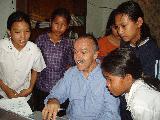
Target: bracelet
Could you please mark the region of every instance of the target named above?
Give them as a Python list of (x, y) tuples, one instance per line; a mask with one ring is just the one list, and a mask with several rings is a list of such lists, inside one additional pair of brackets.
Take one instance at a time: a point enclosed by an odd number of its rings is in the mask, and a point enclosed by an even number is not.
[(0, 79), (0, 87), (2, 87), (3, 83), (2, 79), (1, 81)]

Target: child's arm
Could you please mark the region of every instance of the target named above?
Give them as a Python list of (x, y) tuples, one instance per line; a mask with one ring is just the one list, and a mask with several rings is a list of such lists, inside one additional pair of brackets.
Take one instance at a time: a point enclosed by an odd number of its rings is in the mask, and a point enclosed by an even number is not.
[(34, 87), (36, 80), (37, 80), (38, 72), (34, 70), (32, 70), (31, 76), (30, 85), (28, 89), (24, 89), (20, 92), (18, 96), (21, 97), (25, 97), (29, 95), (32, 91)]
[(10, 88), (6, 85), (4, 84), (2, 80), (0, 80), (0, 87), (6, 94), (8, 98), (14, 98), (18, 97), (18, 93), (14, 90)]

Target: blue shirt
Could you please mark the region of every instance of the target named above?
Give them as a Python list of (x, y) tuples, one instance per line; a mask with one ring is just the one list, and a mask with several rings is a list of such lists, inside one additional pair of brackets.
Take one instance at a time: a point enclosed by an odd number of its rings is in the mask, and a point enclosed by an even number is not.
[(45, 105), (49, 98), (55, 98), (59, 100), (61, 104), (62, 103), (68, 98), (69, 98), (70, 103), (67, 111), (68, 115), (71, 120), (120, 120), (119, 111), (119, 99), (114, 97), (111, 95), (106, 87), (106, 81), (102, 74), (102, 72), (99, 65), (89, 74), (88, 78), (85, 78), (82, 73), (82, 72), (78, 70), (76, 66), (71, 68), (65, 72), (64, 76), (53, 88), (50, 92), (49, 96), (45, 99)]

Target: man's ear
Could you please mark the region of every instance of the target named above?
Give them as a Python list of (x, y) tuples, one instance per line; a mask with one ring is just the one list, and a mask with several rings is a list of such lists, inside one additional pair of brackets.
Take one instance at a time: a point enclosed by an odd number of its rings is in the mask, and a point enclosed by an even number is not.
[(132, 80), (133, 78), (131, 74), (126, 74), (125, 77), (128, 82), (132, 82)]
[(139, 17), (137, 21), (137, 24), (139, 28), (141, 27), (144, 21), (143, 21), (142, 17)]
[(97, 59), (99, 51), (96, 51), (94, 55), (94, 58)]

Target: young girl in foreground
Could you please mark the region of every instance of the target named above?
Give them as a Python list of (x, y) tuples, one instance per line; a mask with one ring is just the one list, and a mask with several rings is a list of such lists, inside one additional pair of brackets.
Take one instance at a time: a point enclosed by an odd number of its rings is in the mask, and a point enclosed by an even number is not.
[(105, 57), (102, 63), (101, 67), (104, 75), (107, 80), (107, 84), (108, 88), (113, 95), (118, 96), (123, 95), (125, 92), (125, 97), (127, 104), (127, 108), (131, 113), (133, 119), (136, 120), (160, 120), (160, 82), (151, 78), (147, 77), (146, 78), (142, 78), (142, 68), (140, 62), (140, 61), (136, 56), (130, 49), (126, 48), (114, 50), (112, 53)]
[(31, 31), (31, 26), (30, 19), (28, 15), (22, 12), (18, 11), (16, 11), (11, 14), (8, 18), (7, 23), (7, 30), (9, 38), (7, 38), (0, 40), (0, 95), (4, 98), (9, 98), (26, 97), (26, 100), (29, 100), (39, 72), (41, 72), (46, 66), (41, 52), (37, 45), (29, 41), (28, 41), (30, 37)]

